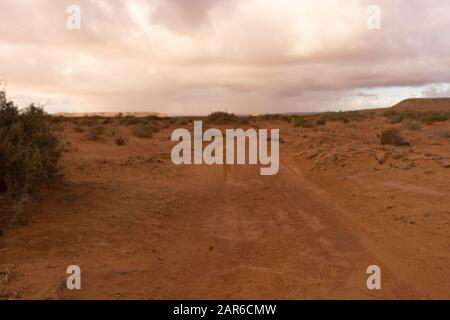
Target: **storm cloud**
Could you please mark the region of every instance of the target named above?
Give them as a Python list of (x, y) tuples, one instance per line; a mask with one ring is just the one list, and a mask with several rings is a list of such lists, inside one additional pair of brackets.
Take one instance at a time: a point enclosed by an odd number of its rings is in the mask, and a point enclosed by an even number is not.
[[(2, 0), (0, 6), (0, 78), (6, 80), (9, 95), (24, 103), (33, 99), (45, 103), (49, 111), (158, 111), (171, 114), (202, 114), (221, 109), (241, 113), (281, 112), (348, 109), (382, 106), (410, 96), (447, 96), (450, 73), (450, 2), (443, 0), (381, 0), (376, 2), (381, 10), (381, 30), (367, 29), (367, 9), (373, 1), (339, 0), (132, 0), (62, 0)], [(81, 30), (70, 30), (65, 26), (69, 16), (66, 11), (70, 4), (81, 8)]]

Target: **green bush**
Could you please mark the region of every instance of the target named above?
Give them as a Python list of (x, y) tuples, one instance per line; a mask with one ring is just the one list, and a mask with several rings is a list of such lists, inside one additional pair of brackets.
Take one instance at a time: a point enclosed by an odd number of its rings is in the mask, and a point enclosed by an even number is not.
[(390, 128), (392, 129), (387, 129), (382, 131), (381, 136), (381, 144), (386, 145), (403, 146), (407, 146), (411, 145), (407, 142), (405, 140), (398, 129), (394, 128)]
[(21, 198), (30, 196), (41, 183), (53, 179), (57, 173), (57, 165), (61, 151), (57, 135), (52, 123), (52, 117), (46, 114), (43, 109), (33, 104), (21, 111), (12, 102), (7, 99), (5, 92), (0, 92), (0, 214), (0, 222), (5, 222), (6, 216), (17, 203), (21, 202)]

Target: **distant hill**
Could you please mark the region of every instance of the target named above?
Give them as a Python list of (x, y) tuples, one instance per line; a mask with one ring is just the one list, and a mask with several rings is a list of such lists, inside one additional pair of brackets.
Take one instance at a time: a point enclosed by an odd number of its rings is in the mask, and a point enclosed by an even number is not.
[(55, 113), (54, 116), (73, 117), (71, 118), (84, 117), (86, 116), (91, 117), (116, 117), (120, 115), (124, 116), (124, 117), (128, 116), (141, 117), (153, 116), (162, 117), (166, 117), (166, 115), (161, 113), (153, 112), (97, 112), (89, 113), (85, 112), (87, 113)]
[(413, 99), (408, 99), (401, 102), (391, 108), (397, 111), (411, 110), (424, 111), (428, 110), (437, 111), (445, 111), (450, 110), (450, 98), (417, 98)]

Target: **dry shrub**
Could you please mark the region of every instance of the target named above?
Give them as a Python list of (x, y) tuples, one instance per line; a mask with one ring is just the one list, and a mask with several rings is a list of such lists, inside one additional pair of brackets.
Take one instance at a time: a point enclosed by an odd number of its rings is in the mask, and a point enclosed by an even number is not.
[(384, 116), (392, 123), (400, 123), (406, 120), (415, 120), (427, 123), (442, 122), (447, 121), (450, 117), (450, 113), (447, 111), (430, 111), (432, 110), (426, 111), (406, 110), (399, 112), (394, 110), (390, 110), (386, 112), (385, 111)]
[(311, 119), (307, 117), (301, 116), (295, 116), (292, 121), (295, 127), (308, 128), (314, 128), (316, 125), (316, 123)]
[(409, 146), (410, 144), (404, 139), (399, 130), (395, 128), (390, 128), (392, 129), (387, 129), (382, 131), (380, 141), (381, 139), (381, 144), (385, 145), (404, 146)]
[(92, 117), (89, 117), (87, 116), (77, 121), (79, 125), (83, 126), (92, 127), (98, 125), (98, 122), (96, 118)]
[(84, 133), (85, 131), (85, 129), (83, 127), (79, 126), (75, 126), (74, 129), (75, 132), (78, 133)]
[(101, 126), (97, 126), (95, 127), (91, 127), (85, 135), (85, 139), (89, 141), (97, 141), (101, 140), (102, 136), (105, 132), (105, 128)]
[(409, 130), (413, 130), (417, 131), (421, 130), (422, 126), (422, 124), (421, 122), (416, 120), (408, 119), (402, 123), (402, 128)]
[(436, 133), (437, 136), (445, 139), (450, 139), (450, 131), (440, 131)]
[(57, 134), (52, 124), (52, 118), (44, 112), (42, 108), (32, 104), (27, 108), (21, 111), (12, 102), (7, 99), (5, 92), (0, 92), (0, 223), (10, 222), (27, 204), (31, 203), (32, 195), (39, 185), (56, 177), (57, 173), (57, 164), (61, 154), (61, 150)]
[(125, 145), (125, 139), (122, 137), (120, 136), (116, 138), (115, 141), (116, 145), (121, 146)]
[(156, 129), (153, 127), (147, 124), (139, 124), (135, 126), (134, 126), (132, 130), (133, 135), (139, 138), (151, 138)]
[(317, 125), (322, 126), (327, 124), (327, 121), (324, 119), (321, 118), (317, 120), (316, 123)]
[(239, 117), (232, 113), (222, 112), (214, 112), (207, 116), (206, 121), (210, 123), (219, 124), (221, 124), (238, 123), (239, 119)]

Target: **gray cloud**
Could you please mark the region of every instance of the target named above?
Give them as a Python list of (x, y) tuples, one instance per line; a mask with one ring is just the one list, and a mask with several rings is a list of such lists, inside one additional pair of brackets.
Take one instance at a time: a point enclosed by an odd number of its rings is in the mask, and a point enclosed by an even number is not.
[[(366, 27), (366, 8), (373, 1), (339, 0), (304, 1), (222, 0), (140, 0), (128, 1), (84, 0), (70, 1), (37, 0), (33, 1), (5, 0), (0, 2), (0, 77), (7, 80), (10, 93), (19, 97), (30, 96), (49, 101), (49, 110), (153, 110), (176, 113), (205, 113), (221, 105), (234, 112), (298, 111), (333, 108), (343, 99), (347, 101), (373, 101), (374, 97), (357, 95), (367, 89), (401, 87), (421, 87), (450, 82), (450, 2), (441, 0), (377, 1), (382, 10), (382, 29), (370, 32)], [(82, 30), (70, 31), (65, 28), (67, 16), (66, 9), (69, 4), (78, 4), (82, 10)], [(449, 95), (448, 90), (433, 92), (428, 88), (424, 95)]]

